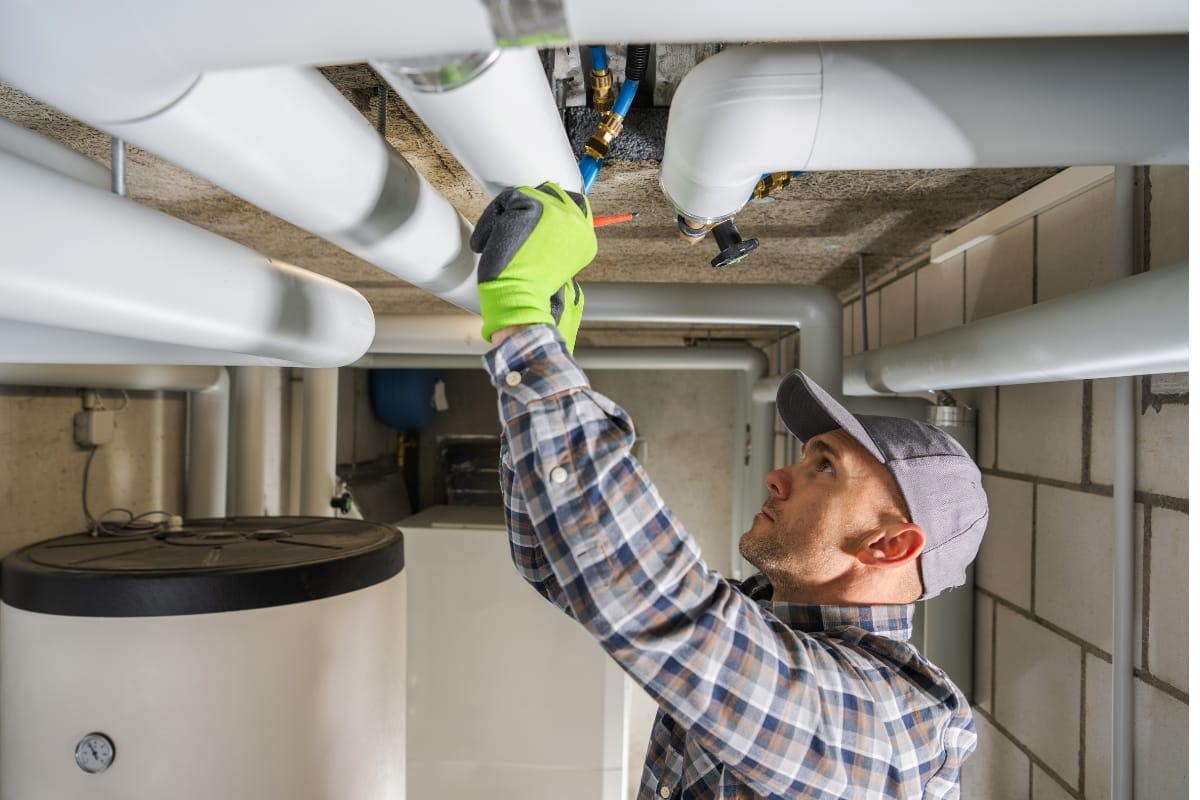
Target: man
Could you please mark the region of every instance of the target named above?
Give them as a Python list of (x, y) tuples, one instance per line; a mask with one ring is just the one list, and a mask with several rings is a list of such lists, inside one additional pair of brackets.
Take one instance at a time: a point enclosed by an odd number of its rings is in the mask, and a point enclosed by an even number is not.
[(976, 744), (968, 702), (944, 674), (907, 644), (915, 602), (962, 583), (986, 525), (987, 511), (978, 471), (957, 442), (932, 426), (901, 419), (852, 416), (798, 370), (785, 378), (778, 391), (778, 410), (790, 431), (805, 443), (803, 460), (767, 476), (768, 498), (740, 543), (742, 554), (762, 572), (739, 587), (707, 569), (694, 543), (631, 455), (633, 425), (621, 408), (593, 391), (571, 355), (584, 301), (574, 277), (596, 254), (587, 199), (545, 184), (502, 193), (485, 211), (471, 241), (478, 253), (483, 333), (496, 346), (484, 359), (498, 392), (503, 432), (502, 478), (513, 560), (527, 582), (585, 627), (659, 705), (638, 798), (957, 797), (960, 766)]

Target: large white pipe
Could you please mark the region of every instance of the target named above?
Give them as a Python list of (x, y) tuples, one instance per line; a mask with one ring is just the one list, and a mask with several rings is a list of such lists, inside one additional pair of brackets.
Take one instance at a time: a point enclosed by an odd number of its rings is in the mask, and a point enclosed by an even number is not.
[(681, 214), (705, 222), (728, 218), (744, 206), (761, 174), (789, 170), (947, 168), (1132, 163), (1187, 163), (1188, 101), (1187, 36), (1111, 39), (942, 41), (754, 45), (729, 49), (700, 63), (681, 81), (672, 103), (662, 165), (662, 188)]
[(1188, 371), (1188, 269), (1186, 263), (1145, 273), (903, 343), (852, 356), (845, 361), (845, 394), (864, 395), (1101, 378)]
[[(1170, 0), (1152, 0), (1134, 5), (1118, 0), (1099, 0), (1082, 8), (1075, 4), (1020, 0), (999, 4), (965, 6), (954, 0), (920, 0), (899, 4), (883, 0), (863, 0), (853, 3), (793, 3), (774, 0), (740, 0), (734, 7), (724, 0), (612, 0), (602, 4), (587, 0), (564, 0), (569, 38), (574, 42), (716, 42), (800, 40), (840, 40), (1059, 36), (1182, 33), (1188, 30), (1187, 4)], [(500, 0), (492, 0), (490, 6), (508, 5)]]
[[(1136, 644), (1134, 631), (1136, 567), (1135, 559), (1136, 547), (1135, 495), (1136, 487), (1136, 390), (1133, 376), (1125, 375), (1114, 380), (1113, 431), (1113, 549), (1112, 738), (1110, 797), (1114, 800), (1132, 800), (1134, 793), (1135, 664), (1133, 656)], [(1118, 166), (1114, 174), (1114, 249), (1117, 256), (1118, 275), (1132, 275), (1138, 249), (1135, 244), (1136, 225), (1134, 167)], [(1185, 347), (1187, 342), (1186, 319), (1181, 334)], [(1185, 287), (1182, 292), (1185, 304), (1187, 292)]]
[(174, 345), (249, 354), (321, 366), (346, 363), (363, 354), (374, 333), (374, 318), (368, 302), (354, 290), (327, 278), (264, 258), (253, 251), (191, 225), (0, 152), (0, 184), (10, 190), (0, 194), (0, 227), (5, 245), (5, 266), (0, 271), (0, 319), (114, 336), (148, 339)]
[(294, 361), (237, 353), (167, 344), (137, 338), (107, 335), (94, 332), (0, 319), (0, 363), (38, 364), (143, 365), (170, 364), (174, 365), (275, 366), (293, 365)]
[(100, 189), (109, 189), (111, 182), (110, 170), (78, 152), (0, 117), (0, 150)]
[(271, 368), (255, 367), (239, 367), (234, 372), (232, 390), (232, 460), (229, 493), (229, 512), (231, 516), (261, 516), (267, 513), (266, 444), (264, 440), (270, 401), (266, 394), (266, 371)]
[[(357, 0), (351, 4), (306, 4), (301, 8), (286, 0), (215, 0), (163, 3), (152, 0), (116, 0), (110, 3), (63, 6), (30, 0), (12, 0), (4, 4), (4, 25), (0, 27), (0, 77), (39, 98), (62, 93), (65, 85), (86, 77), (72, 104), (85, 113), (77, 116), (108, 122), (136, 119), (149, 109), (157, 110), (180, 98), (203, 72), (269, 66), (359, 62), (371, 58), (441, 54), (493, 48), (496, 44), (485, 6), (475, 0), (439, 0), (433, 3), (391, 2), (387, 0)], [(269, 94), (260, 98), (264, 106), (277, 106), (282, 100)]]
[(188, 392), (187, 468), (184, 515), (193, 518), (225, 515), (227, 469), (228, 465), (229, 382), (227, 370), (216, 367), (182, 366), (117, 366), (41, 364), (0, 364), (0, 384), (6, 385)]
[(188, 394), (188, 413), (186, 495), (185, 515), (190, 518), (224, 517), (227, 512), (227, 494), (229, 463), (230, 379), (228, 370), (220, 369), (217, 379), (209, 386)]
[[(437, 78), (415, 81), (413, 71), (420, 66), (404, 60), (371, 62), (376, 69), (475, 179), (492, 197), (509, 186), (534, 185), (550, 180), (574, 192), (581, 189), (581, 176), (536, 48), (516, 48), (494, 52), (494, 61), (487, 63), (482, 72), (462, 85), (440, 89)], [(435, 68), (427, 66), (423, 75), (429, 74)]]
[(304, 370), (303, 377), (303, 435), (301, 461), (300, 513), (307, 516), (332, 516), (331, 500), (334, 496), (337, 482), (336, 473), (337, 417), (338, 397), (338, 370), (334, 369)]
[(586, 319), (609, 322), (652, 322), (705, 325), (780, 325), (800, 328), (800, 367), (834, 396), (839, 396), (842, 383), (842, 311), (836, 295), (829, 289), (807, 286), (694, 284), (686, 285), (653, 283), (611, 284), (584, 284)]

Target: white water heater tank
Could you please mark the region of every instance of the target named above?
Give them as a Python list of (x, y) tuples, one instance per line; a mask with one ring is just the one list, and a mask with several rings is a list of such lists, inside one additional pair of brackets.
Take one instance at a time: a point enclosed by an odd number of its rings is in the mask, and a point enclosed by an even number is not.
[(126, 800), (130, 798), (204, 799), (387, 800), (404, 797), (405, 603), (402, 539), (393, 527), (362, 521), (296, 517), (197, 520), (175, 530), (127, 536), (77, 534), (38, 543), (5, 557), (0, 572), (0, 793), (2, 800)]

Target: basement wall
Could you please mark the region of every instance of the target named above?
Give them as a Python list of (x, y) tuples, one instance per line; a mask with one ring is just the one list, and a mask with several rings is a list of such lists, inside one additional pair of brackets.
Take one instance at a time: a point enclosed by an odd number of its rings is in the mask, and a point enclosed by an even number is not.
[[(979, 460), (993, 512), (976, 570), (975, 715), (980, 747), (964, 771), (963, 797), (975, 800), (1109, 799), (1112, 673), (1112, 468), (1113, 380), (1099, 380), (985, 388), (955, 394), (979, 410)], [(1138, 528), (1136, 605), (1135, 798), (1184, 798), (1188, 782), (1188, 375), (1145, 376), (1138, 380), (1136, 493)], [(1114, 218), (1112, 179), (1045, 209), (941, 264), (928, 264), (886, 277), (869, 288), (866, 304), (872, 350), (1118, 279), (1118, 260), (1110, 244)], [(1155, 269), (1187, 259), (1187, 168), (1137, 169), (1141, 218), (1141, 269)], [(844, 305), (845, 353), (862, 352), (861, 301)], [(1135, 326), (1137, 319), (1115, 319), (1113, 325)]]

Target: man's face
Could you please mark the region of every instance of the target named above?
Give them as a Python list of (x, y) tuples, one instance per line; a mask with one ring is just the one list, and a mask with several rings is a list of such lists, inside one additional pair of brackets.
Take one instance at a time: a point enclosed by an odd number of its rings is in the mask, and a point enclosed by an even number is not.
[(841, 428), (811, 438), (805, 445), (802, 461), (767, 474), (768, 498), (738, 545), (743, 557), (764, 573), (777, 588), (785, 586), (811, 596), (814, 603), (856, 564), (855, 554), (889, 517), (905, 514), (897, 505), (893, 479), (882, 464)]

